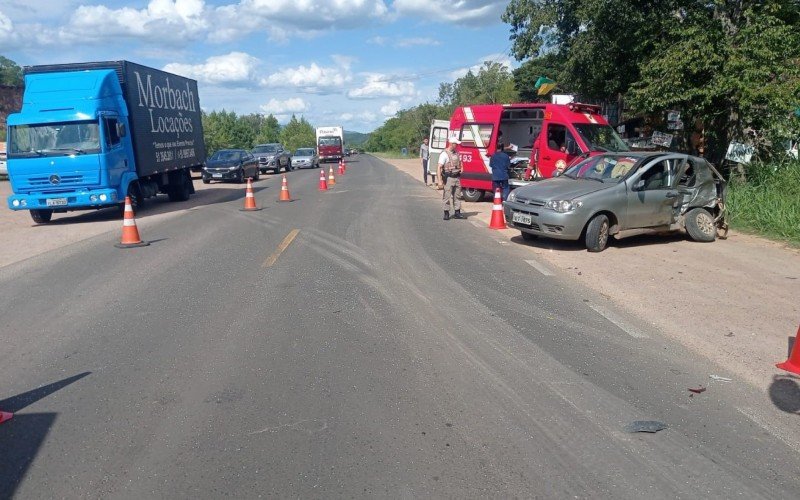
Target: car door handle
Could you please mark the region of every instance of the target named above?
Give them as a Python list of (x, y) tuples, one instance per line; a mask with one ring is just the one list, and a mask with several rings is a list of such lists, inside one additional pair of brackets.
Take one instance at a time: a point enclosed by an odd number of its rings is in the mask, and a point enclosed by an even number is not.
[(666, 193), (666, 198), (677, 198), (679, 194), (677, 192), (671, 191)]

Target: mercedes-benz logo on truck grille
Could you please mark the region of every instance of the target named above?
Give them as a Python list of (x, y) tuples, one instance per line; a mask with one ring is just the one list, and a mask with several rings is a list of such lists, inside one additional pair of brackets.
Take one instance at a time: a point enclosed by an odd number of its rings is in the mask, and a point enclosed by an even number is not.
[(60, 184), (61, 179), (60, 178), (58, 175), (54, 174), (49, 177), (49, 181), (52, 185), (56, 185)]

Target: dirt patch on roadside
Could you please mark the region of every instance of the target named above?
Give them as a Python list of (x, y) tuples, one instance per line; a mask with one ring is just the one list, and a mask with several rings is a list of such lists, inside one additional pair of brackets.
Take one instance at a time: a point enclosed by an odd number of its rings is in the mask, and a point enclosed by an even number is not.
[[(532, 255), (545, 261), (598, 295), (654, 326), (667, 335), (729, 370), (730, 374), (716, 374), (744, 380), (768, 391), (774, 375), (784, 373), (773, 366), (787, 357), (788, 337), (794, 336), (800, 321), (800, 252), (787, 246), (754, 236), (733, 232), (728, 239), (710, 243), (691, 243), (684, 234), (642, 235), (615, 241), (603, 253), (588, 253), (582, 243), (543, 239), (525, 243), (515, 230), (505, 230), (504, 234), (514, 243), (528, 247)], [(465, 203), (463, 212), (476, 214), (472, 218), (488, 224), (492, 203)], [(386, 160), (421, 183), (419, 159)], [(441, 193), (431, 190), (431, 197), (439, 197)]]

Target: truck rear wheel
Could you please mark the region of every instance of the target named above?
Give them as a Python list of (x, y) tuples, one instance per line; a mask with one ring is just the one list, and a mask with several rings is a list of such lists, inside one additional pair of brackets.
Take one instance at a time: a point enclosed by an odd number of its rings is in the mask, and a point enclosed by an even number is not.
[(485, 191), (472, 188), (463, 188), (462, 191), (462, 197), (464, 201), (471, 202), (476, 202), (481, 201), (484, 197)]
[(170, 187), (168, 193), (169, 200), (174, 202), (181, 201), (187, 201), (192, 193), (192, 187), (184, 171), (174, 172), (170, 181)]
[(41, 224), (48, 223), (51, 221), (53, 210), (49, 209), (33, 209), (29, 211), (34, 222)]

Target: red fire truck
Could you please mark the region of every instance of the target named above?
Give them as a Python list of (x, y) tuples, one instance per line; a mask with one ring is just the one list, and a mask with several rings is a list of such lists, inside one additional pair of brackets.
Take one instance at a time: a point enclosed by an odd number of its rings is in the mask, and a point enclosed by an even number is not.
[(456, 108), (450, 120), (449, 138), (461, 141), (457, 148), (463, 164), (461, 182), (464, 199), (468, 201), (477, 201), (483, 198), (485, 192), (492, 190), (491, 173), (489, 161), (499, 139), (507, 145), (512, 143), (518, 147), (517, 157), (510, 181), (511, 186), (524, 185), (536, 178), (550, 177), (563, 170), (575, 160), (595, 153), (611, 151), (627, 151), (628, 148), (601, 114), (599, 106), (576, 103), (564, 104), (525, 103), (521, 104), (496, 104), (465, 106)]

